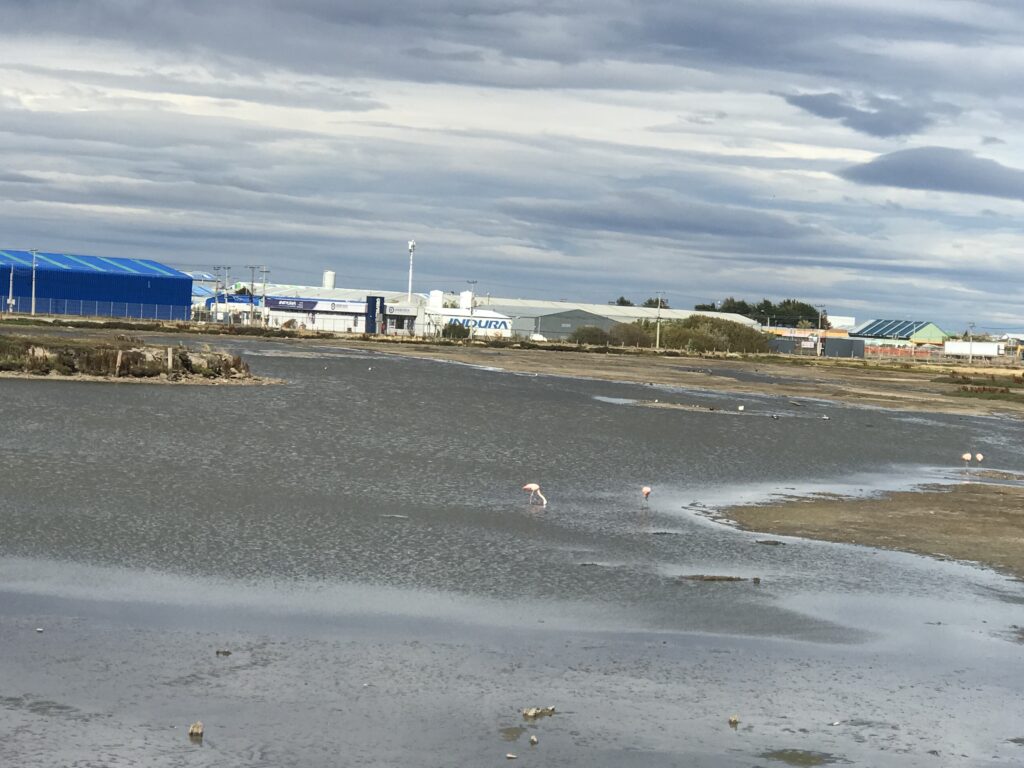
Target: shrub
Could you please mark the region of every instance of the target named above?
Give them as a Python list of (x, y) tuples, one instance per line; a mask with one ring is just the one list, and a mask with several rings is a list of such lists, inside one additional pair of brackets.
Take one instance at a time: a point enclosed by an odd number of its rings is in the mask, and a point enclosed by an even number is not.
[(470, 329), (458, 323), (450, 323), (443, 326), (441, 332), (442, 338), (454, 340), (460, 340), (468, 338), (470, 334)]
[(575, 329), (569, 337), (569, 341), (577, 344), (602, 345), (607, 345), (609, 341), (609, 333), (597, 326), (582, 326)]
[(631, 323), (617, 323), (608, 333), (610, 343), (624, 346), (649, 347), (653, 345), (653, 334), (642, 321)]
[(767, 352), (769, 348), (769, 336), (744, 324), (713, 317), (695, 315), (681, 321), (672, 321), (662, 324), (661, 338), (663, 346), (695, 352), (719, 351), (726, 352), (751, 353)]

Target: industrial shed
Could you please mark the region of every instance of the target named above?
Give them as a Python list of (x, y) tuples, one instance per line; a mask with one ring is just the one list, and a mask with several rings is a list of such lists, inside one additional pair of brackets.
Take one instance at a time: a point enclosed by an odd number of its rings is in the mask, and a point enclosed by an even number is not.
[[(151, 260), (37, 252), (35, 256), (35, 313), (46, 315), (58, 314), (69, 315), (184, 320), (190, 318), (192, 278), (180, 271)], [(33, 312), (33, 253), (25, 250), (0, 250), (0, 290), (3, 309), (26, 314)]]
[(499, 305), (489, 304), (486, 308), (505, 314), (513, 319), (512, 328), (513, 333), (522, 336), (539, 334), (550, 340), (565, 340), (581, 327), (595, 326), (609, 332), (618, 322), (585, 310), (573, 308), (557, 310), (534, 309), (528, 314), (516, 314), (523, 311), (521, 307), (506, 307)]
[(906, 346), (928, 344), (941, 344), (950, 336), (933, 323), (926, 321), (873, 319), (848, 332), (850, 337), (862, 339), (869, 345), (881, 345)]

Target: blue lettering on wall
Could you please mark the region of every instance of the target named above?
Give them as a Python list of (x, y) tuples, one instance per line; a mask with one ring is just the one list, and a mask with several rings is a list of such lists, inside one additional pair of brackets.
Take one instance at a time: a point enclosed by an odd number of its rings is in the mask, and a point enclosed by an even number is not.
[(456, 325), (460, 325), (467, 328), (475, 328), (481, 330), (510, 330), (510, 321), (502, 319), (453, 318), (450, 318), (449, 324)]

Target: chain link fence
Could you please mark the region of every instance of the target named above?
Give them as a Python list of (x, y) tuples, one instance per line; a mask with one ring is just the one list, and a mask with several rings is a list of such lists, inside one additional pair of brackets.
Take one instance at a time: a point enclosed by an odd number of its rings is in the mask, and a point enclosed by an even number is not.
[[(71, 316), (108, 319), (143, 319), (177, 321), (186, 321), (191, 319), (191, 306), (127, 302), (45, 298), (37, 297), (35, 301), (35, 316)], [(9, 297), (3, 296), (0, 300), (0, 310), (6, 315), (23, 316), (32, 315), (32, 298), (21, 296)]]

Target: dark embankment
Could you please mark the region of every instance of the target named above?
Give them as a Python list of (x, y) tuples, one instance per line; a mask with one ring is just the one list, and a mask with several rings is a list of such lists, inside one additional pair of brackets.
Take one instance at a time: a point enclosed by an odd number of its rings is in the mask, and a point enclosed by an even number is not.
[(253, 380), (248, 364), (240, 357), (213, 350), (199, 351), (182, 346), (159, 346), (145, 343), (140, 339), (127, 336), (99, 339), (82, 338), (74, 339), (40, 336), (13, 336), (0, 336), (0, 375), (44, 376), (138, 380), (163, 380), (177, 382), (195, 382), (224, 380), (240, 382)]

